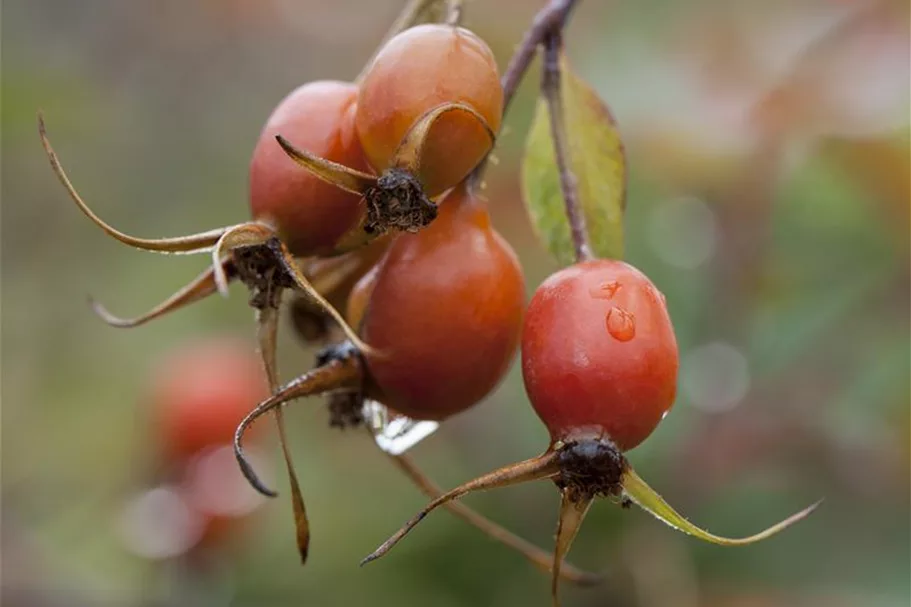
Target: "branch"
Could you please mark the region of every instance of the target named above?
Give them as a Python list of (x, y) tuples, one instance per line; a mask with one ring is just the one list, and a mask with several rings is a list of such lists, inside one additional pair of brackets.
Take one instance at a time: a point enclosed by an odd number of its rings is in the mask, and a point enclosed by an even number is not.
[(542, 73), (541, 90), (548, 106), (552, 138), (567, 218), (570, 225), (576, 258), (579, 262), (589, 260), (594, 257), (588, 238), (585, 218), (580, 209), (577, 178), (569, 165), (569, 145), (567, 139), (563, 101), (560, 88), (560, 56), (562, 41), (559, 32), (553, 32), (545, 39), (545, 50)]
[[(554, 33), (559, 34), (564, 28), (570, 13), (577, 3), (577, 0), (549, 0), (548, 4), (537, 13), (518, 48), (510, 60), (505, 73), (501, 79), (504, 102), (503, 110), (504, 116), (512, 101), (519, 86), (537, 52), (538, 48), (548, 36)], [(468, 178), (470, 188), (474, 189), (481, 181), (491, 153), (486, 156), (472, 172)]]
[(548, 36), (555, 33), (559, 34), (564, 27), (571, 11), (577, 5), (577, 0), (551, 0), (547, 5), (537, 13), (530, 28), (526, 33), (518, 49), (513, 56), (501, 81), (504, 99), (504, 114), (509, 106), (521, 81), (528, 69), (540, 45), (545, 41)]

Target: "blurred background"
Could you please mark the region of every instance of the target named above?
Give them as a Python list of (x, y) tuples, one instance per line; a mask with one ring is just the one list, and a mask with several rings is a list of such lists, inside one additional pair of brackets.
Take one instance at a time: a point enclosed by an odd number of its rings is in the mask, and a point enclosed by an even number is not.
[[(623, 133), (631, 164), (626, 255), (665, 292), (682, 351), (680, 388), (675, 410), (629, 459), (646, 480), (693, 521), (725, 535), (749, 534), (819, 498), (827, 500), (809, 520), (762, 544), (740, 550), (703, 545), (638, 512), (598, 503), (571, 553), (571, 562), (609, 575), (600, 588), (563, 590), (564, 605), (651, 607), (905, 606), (909, 600), (909, 485), (911, 453), (909, 402), (909, 19), (907, 3), (866, 0), (722, 0), (623, 2), (581, 1), (566, 35), (571, 61), (611, 105)], [(150, 404), (155, 365), (190, 339), (227, 335), (252, 342), (252, 322), (243, 287), (131, 332), (110, 329), (84, 305), (89, 293), (125, 316), (142, 312), (202, 270), (206, 259), (137, 253), (107, 238), (78, 212), (50, 171), (36, 132), (36, 110), (43, 109), (51, 137), (76, 187), (102, 217), (129, 233), (146, 236), (185, 234), (246, 219), (247, 164), (261, 125), (279, 99), (305, 80), (354, 77), (401, 7), (399, 0), (6, 0), (2, 19), (2, 444), (2, 589), (4, 606), (235, 605), (239, 606), (548, 605), (549, 580), (513, 554), (441, 510), (385, 559), (360, 570), (356, 563), (426, 501), (358, 433), (332, 430), (320, 401), (302, 401), (288, 408), (293, 448), (313, 527), (310, 562), (299, 567), (288, 501), (263, 503), (215, 554), (214, 565), (185, 570), (138, 553), (124, 534), (124, 510), (153, 485), (159, 452)], [(528, 405), (517, 369), (484, 404), (450, 421), (411, 452), (444, 487), (543, 450), (548, 436)], [(518, 192), (518, 167), (539, 81), (533, 69), (509, 115), (488, 190), (495, 222), (525, 263), (529, 292), (556, 267), (532, 236)], [(542, 546), (551, 546), (558, 496), (553, 486), (538, 484), (469, 498), (466, 502)], [(504, 65), (541, 0), (468, 1), (465, 23), (484, 36)], [(285, 331), (279, 357), (286, 380), (308, 368), (314, 358)], [(275, 439), (270, 430), (260, 443), (277, 465)]]

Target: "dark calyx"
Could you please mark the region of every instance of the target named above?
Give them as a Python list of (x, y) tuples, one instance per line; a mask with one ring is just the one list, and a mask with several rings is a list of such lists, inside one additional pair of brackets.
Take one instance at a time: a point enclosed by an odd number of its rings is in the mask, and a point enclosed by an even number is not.
[(364, 196), (367, 209), (367, 220), (364, 228), (367, 233), (376, 234), (384, 232), (392, 228), (403, 231), (415, 232), (431, 223), (437, 217), (437, 205), (426, 196), (421, 185), (415, 177), (407, 171), (393, 168), (386, 171), (378, 179), (375, 186), (371, 187)]
[(250, 291), (249, 305), (257, 309), (264, 309), (268, 307), (278, 307), (280, 293), (282, 289), (294, 288), (295, 284), (292, 278), (284, 268), (281, 250), (281, 244), (277, 236), (264, 243), (234, 248), (232, 253), (238, 276)]
[[(364, 398), (362, 390), (355, 391), (339, 391), (327, 395), (326, 401), (330, 416), (329, 423), (330, 427), (342, 429), (359, 427), (364, 421), (363, 412)], [(360, 364), (360, 353), (348, 340), (339, 344), (334, 344), (320, 350), (316, 356), (316, 363), (318, 367), (337, 361), (343, 361), (355, 358)]]
[(582, 495), (595, 496), (620, 496), (622, 489), (621, 478), (629, 463), (610, 440), (593, 438), (566, 442), (559, 448), (557, 461), (560, 468), (560, 474), (554, 481), (560, 489), (569, 488)]

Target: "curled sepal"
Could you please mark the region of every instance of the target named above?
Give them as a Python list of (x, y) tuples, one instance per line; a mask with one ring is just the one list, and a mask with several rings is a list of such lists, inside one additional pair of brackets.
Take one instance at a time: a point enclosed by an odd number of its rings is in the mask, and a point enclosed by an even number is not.
[[(94, 312), (108, 325), (119, 328), (133, 328), (141, 325), (203, 299), (216, 292), (215, 267), (210, 267), (192, 281), (165, 300), (144, 314), (133, 318), (124, 318), (113, 315), (100, 303), (90, 297), (89, 302)], [(218, 267), (226, 277), (226, 282), (236, 277), (236, 270), (232, 260), (226, 259), (221, 261)]]
[(549, 451), (540, 456), (501, 468), (463, 484), (438, 497), (431, 502), (378, 548), (360, 562), (362, 566), (383, 556), (393, 547), (433, 510), (465, 495), (472, 492), (497, 488), (556, 476), (560, 472), (556, 452)]
[[(536, 234), (547, 249), (563, 266), (576, 262), (573, 228), (585, 231), (575, 236), (583, 237), (596, 257), (622, 259), (624, 248), (623, 224), (626, 194), (626, 156), (619, 131), (608, 108), (595, 91), (569, 68), (565, 58), (560, 58), (558, 65), (549, 65), (544, 74), (551, 77), (547, 84), (548, 94), (539, 100), (534, 119), (528, 133), (521, 171), (522, 196)], [(571, 226), (567, 218), (564, 188), (569, 180), (573, 182), (577, 199), (575, 204), (581, 225)]]
[(429, 132), (438, 120), (448, 113), (459, 112), (467, 114), (476, 120), (488, 136), (490, 140), (490, 149), (495, 144), (496, 135), (485, 118), (478, 112), (470, 106), (459, 103), (444, 103), (429, 110), (416, 120), (406, 133), (390, 160), (390, 168), (404, 169), (416, 176), (420, 175), (421, 161), (425, 144), (428, 139)]
[(302, 375), (277, 389), (271, 397), (256, 406), (241, 422), (236, 429), (234, 439), (234, 452), (243, 475), (254, 488), (265, 496), (275, 497), (279, 494), (265, 486), (253, 469), (244, 452), (242, 445), (246, 430), (261, 416), (271, 411), (279, 411), (282, 406), (295, 399), (349, 389), (356, 389), (361, 377), (361, 372), (354, 357), (341, 360), (334, 360)]
[(557, 528), (555, 549), (553, 555), (552, 576), (551, 585), (552, 599), (554, 607), (559, 607), (559, 584), (564, 559), (577, 535), (583, 521), (591, 506), (594, 496), (582, 493), (570, 487), (564, 487), (561, 492), (562, 496)]
[(274, 229), (264, 224), (256, 222), (250, 222), (231, 227), (225, 231), (212, 249), (212, 267), (214, 271), (214, 278), (217, 289), (222, 296), (228, 297), (228, 278), (223, 266), (226, 255), (234, 248), (245, 246), (255, 246), (264, 244), (271, 238), (276, 236)]
[(742, 538), (728, 538), (715, 535), (698, 527), (690, 522), (677, 512), (659, 495), (640, 478), (631, 467), (628, 467), (622, 478), (623, 494), (642, 508), (670, 526), (685, 533), (714, 544), (729, 546), (748, 545), (766, 539), (805, 518), (810, 514), (821, 504), (821, 500), (780, 522), (756, 534)]
[(305, 150), (299, 149), (281, 135), (276, 135), (276, 140), (288, 156), (298, 164), (320, 179), (353, 194), (363, 195), (376, 184), (377, 177), (356, 170), (346, 166), (317, 156)]
[(216, 243), (229, 228), (218, 228), (191, 235), (170, 238), (154, 239), (139, 238), (124, 233), (112, 227), (95, 214), (83, 200), (74, 187), (65, 172), (47, 136), (43, 116), (39, 113), (38, 120), (39, 135), (53, 170), (71, 198), (82, 212), (97, 226), (110, 236), (127, 245), (138, 249), (155, 252), (180, 254), (201, 253), (209, 252)]
[[(586, 586), (600, 584), (604, 576), (594, 573), (583, 571), (568, 563), (557, 564), (554, 556), (504, 528), (459, 501), (451, 501), (444, 505), (453, 514), (476, 528), (489, 537), (518, 552), (536, 567), (545, 572), (555, 571), (553, 566), (557, 565), (556, 575), (571, 583)], [(407, 454), (395, 455), (390, 454), (390, 457), (397, 466), (418, 488), (423, 494), (432, 499), (442, 494), (440, 488), (421, 471)]]

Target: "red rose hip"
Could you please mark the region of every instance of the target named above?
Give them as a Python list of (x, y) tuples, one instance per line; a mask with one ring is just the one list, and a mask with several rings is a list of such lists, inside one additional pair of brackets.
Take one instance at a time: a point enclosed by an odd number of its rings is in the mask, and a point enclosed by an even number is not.
[(368, 170), (354, 126), (358, 87), (351, 83), (332, 81), (315, 81), (298, 87), (279, 103), (264, 126), (253, 154), (250, 167), (250, 201), (253, 217), (274, 224), (281, 238), (295, 255), (306, 255), (333, 250), (339, 239), (354, 226), (361, 212), (360, 196), (345, 191), (300, 168), (276, 143), (275, 136), (281, 134), (294, 141), (296, 145), (320, 157), (360, 170)]
[(678, 366), (678, 350), (672, 325), (661, 293), (645, 275), (623, 261), (595, 260), (576, 265), (558, 272), (541, 284), (529, 305), (522, 337), (522, 368), (526, 389), (534, 409), (548, 428), (554, 441), (567, 441), (583, 433), (608, 436), (622, 452), (635, 447), (651, 433), (672, 405), (675, 397)]
[(524, 273), (512, 248), (492, 226), (486, 202), (468, 192), (464, 184), (452, 190), (443, 201), (437, 221), (417, 234), (398, 235), (375, 270), (356, 286), (349, 302), (348, 320), (357, 328), (363, 340), (377, 351), (364, 356), (372, 381), (366, 393), (394, 410), (417, 419), (440, 420), (470, 408), (489, 394), (505, 375), (518, 347), (525, 301)]

